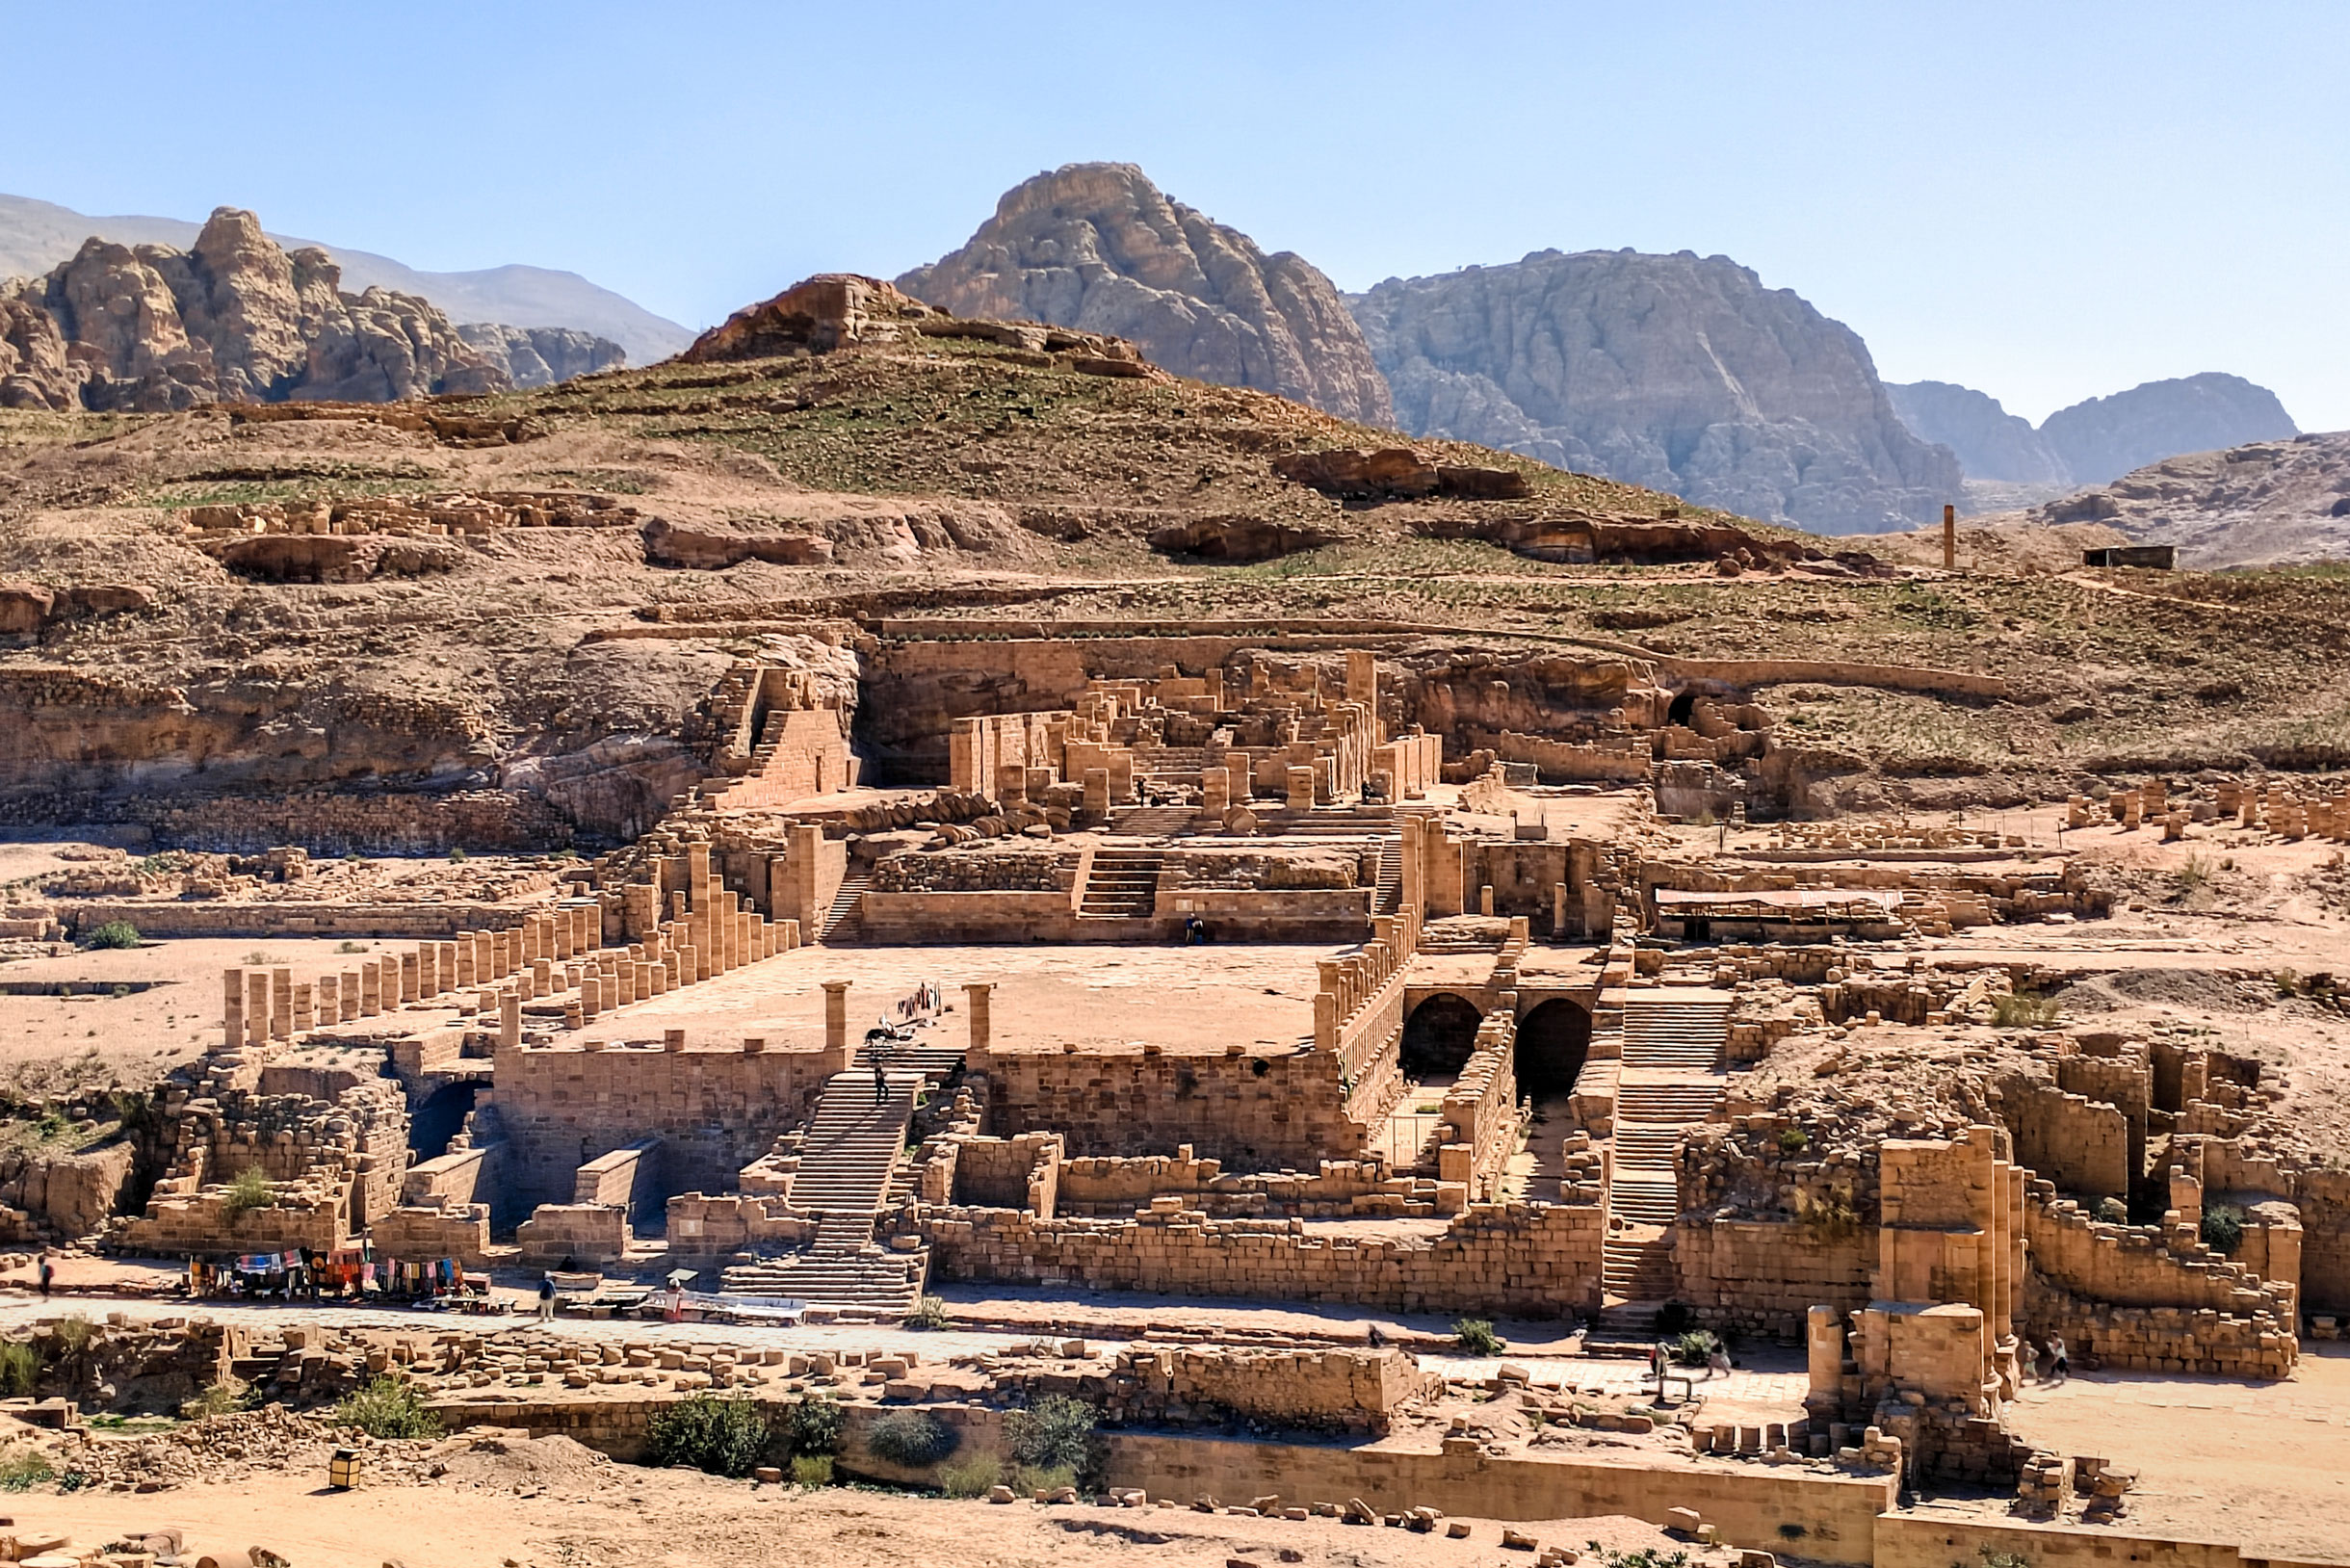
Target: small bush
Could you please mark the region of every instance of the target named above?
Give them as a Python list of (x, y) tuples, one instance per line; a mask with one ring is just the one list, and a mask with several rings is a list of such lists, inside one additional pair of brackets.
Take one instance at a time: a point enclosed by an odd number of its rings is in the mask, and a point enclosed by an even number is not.
[(796, 1456), (791, 1461), (791, 1474), (794, 1484), (806, 1488), (825, 1487), (833, 1483), (834, 1461), (830, 1455), (804, 1454)]
[(1004, 1469), (1001, 1457), (991, 1452), (981, 1452), (949, 1460), (938, 1467), (937, 1476), (945, 1495), (950, 1498), (966, 1499), (983, 1497), (993, 1487), (1003, 1482)]
[(1793, 1154), (1801, 1153), (1809, 1147), (1810, 1139), (1807, 1132), (1798, 1128), (1787, 1128), (1779, 1133), (1777, 1140), (1779, 1148), (1783, 1153)]
[(2240, 1210), (2225, 1204), (2207, 1207), (2203, 1214), (2200, 1228), (2200, 1238), (2204, 1244), (2223, 1256), (2232, 1257), (2241, 1246), (2244, 1230), (2244, 1215)]
[(78, 1360), (87, 1353), (95, 1333), (94, 1326), (86, 1316), (76, 1313), (61, 1319), (51, 1329), (52, 1359), (62, 1362)]
[(31, 1344), (19, 1341), (0, 1342), (0, 1392), (10, 1397), (26, 1397), (34, 1393), (39, 1367), (39, 1356)]
[(274, 1200), (274, 1187), (261, 1167), (251, 1166), (241, 1171), (228, 1183), (223, 1201), (224, 1210), (231, 1215), (271, 1206)]
[(2116, 1197), (2108, 1196), (2099, 1200), (2094, 1209), (2094, 1217), (2099, 1221), (2107, 1223), (2124, 1224), (2128, 1222), (2128, 1205)]
[(931, 1294), (922, 1296), (904, 1320), (902, 1326), (912, 1330), (937, 1331), (952, 1327), (952, 1320), (943, 1297)]
[(1453, 1326), (1457, 1346), (1466, 1353), (1480, 1356), (1501, 1354), (1505, 1348), (1505, 1342), (1496, 1333), (1491, 1320), (1479, 1319), (1457, 1320)]
[(229, 1414), (249, 1407), (250, 1399), (248, 1388), (233, 1377), (223, 1376), (182, 1404), (180, 1413), (186, 1420), (196, 1421)]
[(84, 944), (87, 949), (136, 949), (142, 945), (143, 938), (136, 927), (129, 922), (117, 920), (102, 924), (90, 932)]
[(770, 1440), (767, 1419), (759, 1407), (747, 1399), (696, 1394), (656, 1414), (648, 1425), (648, 1459), (656, 1467), (686, 1465), (711, 1474), (734, 1477), (747, 1477), (765, 1455)]
[(1667, 1338), (1674, 1338), (1690, 1331), (1696, 1326), (1694, 1310), (1685, 1302), (1668, 1301), (1653, 1316), (1652, 1324), (1655, 1333)]
[(1026, 1409), (1013, 1410), (1005, 1417), (1005, 1431), (1015, 1458), (1025, 1467), (1083, 1473), (1093, 1458), (1093, 1433), (1098, 1418), (1092, 1406), (1075, 1398), (1055, 1395), (1041, 1398)]
[(377, 1376), (345, 1398), (335, 1408), (335, 1421), (340, 1424), (355, 1426), (378, 1439), (407, 1439), (439, 1437), (441, 1429), (438, 1418), (426, 1408), (412, 1384), (388, 1374)]
[(12, 1451), (0, 1457), (0, 1491), (21, 1493), (54, 1478), (56, 1472), (46, 1457), (37, 1451)]
[(452, 847), (448, 852), (447, 857), (450, 862), (464, 862), (468, 857), (468, 852), (461, 847)]
[(1670, 1348), (1671, 1356), (1676, 1365), (1688, 1368), (1704, 1367), (1719, 1343), (1711, 1332), (1696, 1330), (1682, 1335), (1672, 1342)]
[(842, 1433), (842, 1415), (837, 1402), (823, 1396), (811, 1396), (801, 1399), (793, 1407), (788, 1421), (790, 1449), (796, 1455), (829, 1455), (838, 1451)]
[(356, 954), (368, 953), (371, 949), (369, 945), (355, 940), (347, 939), (338, 944), (337, 953), (345, 954)]
[(931, 1412), (916, 1410), (898, 1410), (883, 1415), (867, 1430), (866, 1447), (876, 1458), (903, 1468), (920, 1469), (932, 1465), (952, 1454), (959, 1441), (959, 1434)]
[(1994, 1006), (1994, 1026), (2000, 1029), (2044, 1028), (2056, 1022), (2061, 1012), (2061, 1005), (2053, 998), (2025, 991), (2009, 993), (1998, 998)]
[(2209, 885), (2215, 876), (2215, 867), (2211, 858), (2198, 851), (2190, 851), (2175, 875), (2180, 895), (2190, 895)]
[(2030, 1560), (2022, 1554), (1998, 1551), (1989, 1546), (1984, 1546), (1978, 1550), (1984, 1568), (2031, 1568)]
[(1078, 1472), (1070, 1466), (1051, 1466), (1043, 1467), (1021, 1465), (1014, 1467), (1009, 1483), (1015, 1492), (1024, 1496), (1031, 1496), (1039, 1491), (1051, 1492), (1077, 1484)]
[(1815, 1244), (1830, 1244), (1851, 1238), (1861, 1230), (1860, 1215), (1840, 1196), (1832, 1194), (1819, 1200), (1804, 1199), (1798, 1205), (1797, 1223)]

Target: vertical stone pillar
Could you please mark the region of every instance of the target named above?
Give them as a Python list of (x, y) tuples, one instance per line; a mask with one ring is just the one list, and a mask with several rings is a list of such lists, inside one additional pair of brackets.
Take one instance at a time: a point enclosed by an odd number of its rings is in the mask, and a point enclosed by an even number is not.
[(1836, 1307), (1815, 1304), (1807, 1311), (1807, 1354), (1808, 1391), (1805, 1404), (1815, 1420), (1841, 1410), (1844, 1353), (1844, 1332)]
[(321, 977), (315, 983), (314, 1007), (317, 1024), (322, 1027), (339, 1022), (341, 1015), (338, 976), (331, 974)]
[(473, 932), (460, 932), (457, 938), (454, 970), (454, 984), (459, 988), (470, 988), (477, 982)]
[(967, 982), (962, 986), (965, 991), (970, 1053), (983, 1056), (990, 1050), (991, 1034), (991, 1004), (992, 982)]
[(1201, 809), (1203, 814), (1221, 819), (1230, 808), (1230, 771), (1225, 767), (1204, 769), (1202, 772), (1202, 798)]
[(362, 974), (358, 968), (343, 971), (339, 992), (339, 1009), (341, 1021), (349, 1022), (362, 1016)]
[(420, 943), (417, 952), (419, 1000), (429, 1000), (439, 995), (443, 989), (438, 967), (439, 946), (433, 942)]
[(270, 976), (265, 970), (247, 971), (246, 981), (247, 987), (245, 1015), (246, 1031), (244, 1043), (249, 1047), (259, 1047), (265, 1044), (270, 1035), (270, 1011), (271, 996)]
[(602, 1009), (602, 993), (600, 977), (590, 972), (582, 976), (579, 982), (580, 1007), (582, 1023), (594, 1019)]
[(442, 941), (434, 945), (436, 952), (435, 967), (436, 996), (445, 995), (459, 984), (457, 973), (457, 946), (454, 941)]
[(521, 1040), (521, 998), (517, 991), (509, 990), (501, 996), (499, 1048), (511, 1051), (519, 1047)]
[(246, 985), (243, 968), (231, 967), (222, 971), (223, 1031), (223, 1049), (233, 1051), (242, 1046), (246, 1038)]
[(360, 971), (360, 1010), (363, 1017), (377, 1015), (380, 1010), (380, 967), (372, 961), (362, 965)]
[(822, 983), (824, 994), (824, 1036), (827, 1072), (846, 1071), (850, 1058), (848, 1017), (848, 996), (849, 981), (828, 980)]
[(289, 1039), (292, 1032), (292, 974), (290, 968), (279, 967), (270, 971), (271, 995), (269, 1037), (279, 1040)]
[(1310, 811), (1315, 803), (1316, 792), (1316, 771), (1310, 766), (1290, 766), (1285, 772), (1288, 810), (1296, 811)]
[(305, 1032), (316, 1027), (313, 986), (311, 982), (296, 982), (293, 987), (292, 1006), (292, 1027), (296, 1033)]
[(400, 996), (403, 1004), (421, 1000), (421, 967), (418, 954), (414, 953), (400, 954), (398, 960), (400, 975)]
[(1956, 533), (1954, 505), (1946, 503), (1944, 508), (1942, 545), (1944, 569), (1950, 572), (1956, 570)]
[(534, 962), (531, 972), (532, 984), (535, 995), (538, 997), (552, 996), (559, 988), (552, 959), (542, 956)]

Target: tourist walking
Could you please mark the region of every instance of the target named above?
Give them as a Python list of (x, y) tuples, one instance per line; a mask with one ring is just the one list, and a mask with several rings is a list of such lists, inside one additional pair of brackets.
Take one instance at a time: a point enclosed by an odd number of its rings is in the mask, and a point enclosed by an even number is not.
[(2069, 1380), (2069, 1354), (2061, 1335), (2051, 1334), (2049, 1340), (2049, 1347), (2051, 1363), (2051, 1374), (2049, 1380), (2057, 1381)]
[(556, 1304), (556, 1286), (551, 1273), (543, 1273), (537, 1292), (537, 1307), (538, 1320), (543, 1323), (551, 1321)]
[(45, 1248), (40, 1257), (38, 1272), (39, 1294), (45, 1301), (50, 1297), (54, 1277), (53, 1255)]
[(876, 1055), (874, 1061), (875, 1103), (876, 1107), (886, 1105), (888, 1098), (888, 1083), (883, 1063)]

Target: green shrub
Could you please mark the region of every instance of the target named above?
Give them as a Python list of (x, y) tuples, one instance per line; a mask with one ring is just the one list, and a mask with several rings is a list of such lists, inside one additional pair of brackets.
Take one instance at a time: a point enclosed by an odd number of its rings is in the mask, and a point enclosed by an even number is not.
[(194, 1421), (229, 1414), (248, 1407), (251, 1401), (248, 1388), (233, 1377), (224, 1375), (191, 1398), (183, 1402), (180, 1413), (186, 1419)]
[(447, 859), (452, 862), (464, 862), (468, 857), (467, 851), (461, 847), (453, 847), (448, 850)]
[(1004, 1428), (1014, 1457), (1024, 1468), (1065, 1470), (1077, 1475), (1087, 1471), (1093, 1458), (1093, 1433), (1099, 1416), (1091, 1405), (1065, 1396), (1047, 1395), (1026, 1408), (1008, 1412)]
[(932, 1294), (922, 1295), (901, 1325), (907, 1329), (932, 1331), (943, 1330), (952, 1326), (952, 1320), (943, 1297)]
[(768, 1422), (761, 1408), (745, 1398), (695, 1394), (656, 1414), (648, 1424), (648, 1461), (658, 1467), (684, 1465), (716, 1475), (736, 1477), (748, 1476), (764, 1456), (771, 1441)]
[(1779, 1133), (1777, 1142), (1782, 1152), (1789, 1154), (1801, 1153), (1809, 1147), (1809, 1134), (1798, 1128), (1787, 1128)]
[(949, 1460), (938, 1467), (937, 1476), (945, 1495), (950, 1498), (966, 1499), (983, 1497), (993, 1487), (1003, 1482), (1004, 1469), (1001, 1457), (992, 1452), (979, 1452)]
[(1679, 1366), (1691, 1368), (1704, 1367), (1719, 1343), (1711, 1332), (1700, 1329), (1684, 1333), (1672, 1342), (1670, 1351), (1673, 1361)]
[(790, 1450), (796, 1455), (829, 1455), (837, 1452), (841, 1442), (843, 1419), (838, 1403), (827, 1397), (817, 1395), (802, 1398), (794, 1406), (788, 1419)]
[(2204, 1244), (2223, 1256), (2232, 1257), (2241, 1245), (2244, 1232), (2244, 1215), (2241, 1210), (2223, 1204), (2207, 1207), (2203, 1214), (2200, 1228), (2200, 1238)]
[(960, 1441), (958, 1432), (928, 1411), (901, 1410), (885, 1413), (867, 1431), (866, 1448), (877, 1458), (907, 1469), (924, 1469), (949, 1456)]
[(2028, 1557), (2017, 1553), (1998, 1551), (1987, 1545), (1979, 1549), (1984, 1568), (2032, 1568)]
[(79, 1362), (87, 1353), (95, 1334), (94, 1326), (86, 1316), (76, 1313), (61, 1319), (51, 1329), (51, 1358), (60, 1363)]
[(1506, 1347), (1505, 1343), (1495, 1331), (1489, 1320), (1464, 1318), (1453, 1324), (1456, 1346), (1467, 1354), (1484, 1356), (1501, 1354)]
[(1029, 1497), (1040, 1491), (1049, 1492), (1077, 1484), (1078, 1473), (1074, 1468), (1066, 1466), (1043, 1467), (1020, 1465), (1014, 1467), (1009, 1482), (1015, 1493)]
[(2054, 998), (2024, 991), (2008, 993), (1998, 998), (1994, 1006), (1994, 1026), (2000, 1029), (2044, 1028), (2056, 1022), (2061, 1012), (2061, 1006)]
[(129, 922), (118, 920), (102, 924), (90, 932), (83, 943), (87, 949), (136, 949), (142, 945), (143, 939), (137, 928)]
[(372, 1437), (382, 1439), (407, 1439), (438, 1437), (441, 1430), (439, 1419), (426, 1407), (413, 1385), (403, 1379), (388, 1374), (377, 1376), (349, 1395), (334, 1408), (336, 1424), (358, 1427)]
[(0, 1392), (10, 1397), (25, 1397), (34, 1394), (40, 1361), (33, 1345), (20, 1341), (0, 1342)]
[(21, 1493), (54, 1478), (56, 1472), (46, 1457), (37, 1451), (28, 1450), (23, 1452), (12, 1451), (0, 1456), (0, 1491)]
[(228, 1184), (223, 1200), (224, 1210), (231, 1215), (271, 1206), (274, 1201), (274, 1187), (261, 1167), (251, 1166), (240, 1171)]
[(832, 1485), (834, 1462), (830, 1455), (808, 1454), (796, 1456), (791, 1461), (791, 1474), (794, 1484), (807, 1488), (816, 1488)]
[(368, 944), (345, 938), (338, 946), (337, 953), (345, 954), (355, 954), (368, 953), (372, 950)]

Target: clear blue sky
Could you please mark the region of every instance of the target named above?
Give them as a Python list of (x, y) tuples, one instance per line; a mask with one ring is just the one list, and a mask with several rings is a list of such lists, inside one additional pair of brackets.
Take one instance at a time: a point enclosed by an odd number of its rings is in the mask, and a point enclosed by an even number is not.
[(83, 210), (197, 217), (222, 201), (255, 208), (268, 225), (447, 271), (520, 261), (573, 269), (687, 325), (704, 325), (815, 270), (894, 273), (958, 246), (1010, 183), (1068, 160), (1132, 159), (1173, 195), (1276, 249), (1296, 249), (1347, 288), (1557, 247), (1725, 252), (1861, 331), (1888, 379), (1945, 379), (1981, 387), (2027, 416), (2147, 379), (2221, 368), (2273, 386), (2305, 429), (2350, 428), (2350, 115), (2343, 106), (2350, 4), (2012, 4), (1095, 5), (295, 5), (71, 7), (0, 0), (10, 90), (0, 188)]

